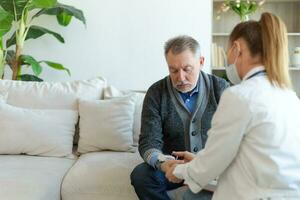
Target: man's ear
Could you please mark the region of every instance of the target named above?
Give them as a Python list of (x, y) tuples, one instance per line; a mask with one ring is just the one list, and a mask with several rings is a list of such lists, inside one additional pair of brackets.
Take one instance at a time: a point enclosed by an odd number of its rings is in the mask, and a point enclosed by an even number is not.
[(199, 60), (200, 64), (200, 67), (201, 69), (204, 65), (205, 59), (203, 56), (200, 56)]

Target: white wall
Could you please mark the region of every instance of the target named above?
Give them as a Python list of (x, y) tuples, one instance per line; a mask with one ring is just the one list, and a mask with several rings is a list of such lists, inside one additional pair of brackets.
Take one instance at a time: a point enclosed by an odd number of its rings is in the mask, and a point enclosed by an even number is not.
[(152, 83), (162, 78), (168, 74), (167, 67), (164, 59), (163, 50), (164, 42), (171, 37), (181, 34), (187, 34), (196, 38), (200, 43), (202, 47), (202, 51), (206, 59), (206, 70), (209, 70), (210, 59), (211, 27), (211, 21), (212, 5), (211, 0), (65, 0), (61, 2), (78, 7), (84, 11), (87, 21), (87, 25), (86, 29), (79, 21), (74, 20), (69, 27), (65, 28), (58, 26), (55, 19), (47, 16), (37, 20), (40, 25), (44, 24), (63, 35), (67, 44), (61, 44), (50, 36), (45, 36), (41, 39), (28, 41), (24, 50), (39, 59), (46, 59), (61, 62), (71, 70), (72, 76), (68, 77), (65, 73), (50, 69), (45, 68), (41, 77), (48, 81), (83, 79), (90, 78), (96, 76), (102, 76), (106, 78), (110, 84), (122, 89), (146, 90)]

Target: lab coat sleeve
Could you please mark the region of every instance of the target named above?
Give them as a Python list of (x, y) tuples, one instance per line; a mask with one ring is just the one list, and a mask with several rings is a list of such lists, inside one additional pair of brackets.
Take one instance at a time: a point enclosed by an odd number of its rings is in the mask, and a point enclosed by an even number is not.
[(209, 182), (217, 177), (228, 167), (235, 157), (238, 151), (245, 132), (247, 132), (248, 127), (251, 120), (251, 113), (245, 99), (244, 99), (236, 92), (230, 88), (225, 91), (222, 96), (218, 107), (212, 120), (212, 126), (208, 133), (208, 139), (205, 148), (197, 153), (196, 157), (190, 162), (185, 164), (177, 165), (173, 173), (177, 178), (184, 179), (186, 185), (188, 185), (192, 192), (196, 193), (206, 186)]

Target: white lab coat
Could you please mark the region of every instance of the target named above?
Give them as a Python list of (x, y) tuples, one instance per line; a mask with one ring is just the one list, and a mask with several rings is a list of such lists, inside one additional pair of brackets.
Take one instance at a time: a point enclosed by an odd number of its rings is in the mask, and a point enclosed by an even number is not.
[(185, 182), (194, 193), (198, 192), (213, 179), (219, 176), (219, 181), (218, 186), (213, 196), (213, 200), (267, 200), (300, 199), (300, 101), (294, 92), (289, 90), (285, 90), (272, 86), (265, 75), (261, 76), (256, 76), (250, 79), (246, 80), (249, 76), (264, 68), (258, 67), (251, 70), (245, 77), (242, 83), (225, 90), (222, 96), (217, 110), (212, 121), (212, 127), (208, 133), (208, 139), (205, 148), (196, 155), (196, 158), (189, 163), (176, 166), (174, 171), (174, 175), (185, 180)]

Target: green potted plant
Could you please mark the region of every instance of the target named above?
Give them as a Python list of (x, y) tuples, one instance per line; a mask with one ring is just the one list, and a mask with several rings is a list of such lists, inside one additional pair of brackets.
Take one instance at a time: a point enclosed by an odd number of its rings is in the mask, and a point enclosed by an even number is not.
[[(39, 76), (42, 72), (43, 66), (45, 65), (57, 70), (61, 70), (66, 71), (70, 76), (70, 70), (62, 65), (62, 64), (47, 60), (37, 61), (33, 56), (27, 55), (23, 55), (22, 52), (26, 40), (39, 38), (46, 34), (50, 34), (60, 42), (65, 43), (64, 39), (60, 34), (41, 26), (33, 25), (34, 20), (42, 15), (46, 15), (55, 16), (59, 24), (63, 26), (68, 26), (70, 23), (72, 18), (74, 17), (86, 24), (86, 20), (82, 11), (74, 7), (57, 2), (57, 0), (0, 0), (0, 78), (3, 78), (3, 74), (5, 66), (8, 65), (11, 69), (13, 73), (12, 80), (35, 81), (44, 81)], [(22, 68), (23, 66), (31, 67), (33, 74), (22, 74)], [(12, 34), (10, 38), (6, 38), (8, 34)], [(13, 46), (15, 50), (12, 50)]]
[(265, 3), (265, 0), (258, 0), (260, 1), (254, 0), (227, 0), (222, 3), (221, 8), (219, 13), (224, 12), (228, 12), (226, 11), (231, 10), (234, 12), (239, 15), (241, 21), (245, 21), (249, 20), (249, 16), (252, 14), (260, 7)]

